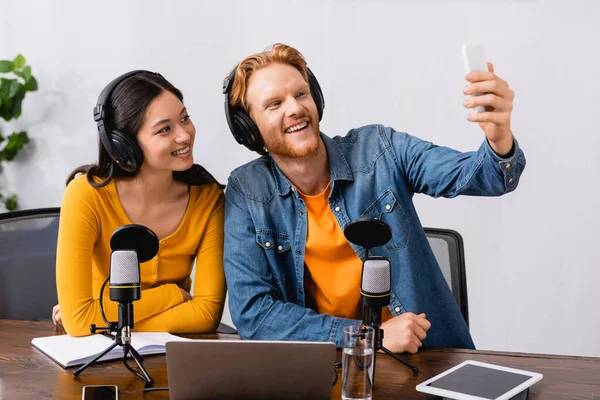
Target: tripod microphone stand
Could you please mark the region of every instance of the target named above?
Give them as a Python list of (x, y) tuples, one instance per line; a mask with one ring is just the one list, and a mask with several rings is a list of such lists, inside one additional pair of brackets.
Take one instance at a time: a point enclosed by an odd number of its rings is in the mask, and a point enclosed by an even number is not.
[[(110, 274), (103, 284), (100, 291), (100, 307), (102, 316), (108, 327), (96, 327), (95, 323), (90, 326), (91, 333), (102, 331), (115, 332), (113, 343), (87, 363), (74, 372), (75, 377), (79, 376), (84, 370), (95, 363), (117, 346), (121, 346), (123, 350), (123, 362), (126, 368), (145, 381), (144, 388), (149, 388), (154, 382), (142, 364), (143, 358), (131, 344), (131, 330), (134, 326), (133, 309), (133, 301), (141, 299), (140, 270), (140, 263), (151, 259), (158, 253), (158, 237), (149, 229), (140, 225), (130, 224), (118, 228), (112, 235), (110, 244), (112, 249), (110, 267)], [(110, 300), (118, 302), (118, 322), (109, 322), (105, 317), (103, 305), (103, 297), (105, 286), (110, 281)], [(133, 358), (142, 373), (134, 370), (127, 362), (128, 354)]]
[[(94, 325), (89, 326), (92, 334), (99, 330), (106, 330), (110, 332), (116, 325), (116, 333), (114, 336), (114, 342), (90, 361), (72, 373), (77, 376), (91, 365), (95, 363), (101, 358), (117, 346), (122, 346), (123, 350), (123, 362), (126, 368), (145, 381), (144, 389), (153, 385), (154, 381), (150, 376), (142, 364), (143, 358), (135, 349), (131, 344), (131, 326), (125, 325), (123, 321), (128, 321), (133, 313), (133, 303), (119, 303), (118, 307), (119, 317), (119, 323), (110, 322), (107, 328), (102, 327), (98, 328)], [(143, 374), (141, 374), (130, 367), (127, 361), (128, 354), (130, 354)]]
[[(383, 345), (384, 331), (381, 327), (381, 310), (371, 310), (368, 306), (363, 306), (363, 315), (366, 316), (362, 322), (367, 326), (374, 328), (374, 358), (376, 359), (377, 352), (381, 350), (395, 359), (408, 367), (417, 375), (420, 369), (395, 354), (385, 347)], [(373, 367), (373, 374), (375, 377), (375, 372), (376, 362)], [(374, 378), (373, 380), (373, 387), (374, 385)]]
[(392, 233), (390, 227), (382, 221), (376, 219), (360, 218), (349, 223), (344, 230), (345, 237), (351, 242), (364, 248), (366, 250), (361, 279), (361, 301), (363, 305), (363, 324), (374, 328), (374, 357), (372, 386), (373, 390), (375, 386), (375, 369), (377, 352), (381, 350), (411, 369), (415, 375), (419, 373), (419, 369), (398, 356), (383, 346), (384, 331), (381, 327), (381, 320), (382, 308), (389, 305), (391, 296), (391, 272), (389, 259), (378, 256), (369, 256), (369, 249), (383, 245), (391, 239)]

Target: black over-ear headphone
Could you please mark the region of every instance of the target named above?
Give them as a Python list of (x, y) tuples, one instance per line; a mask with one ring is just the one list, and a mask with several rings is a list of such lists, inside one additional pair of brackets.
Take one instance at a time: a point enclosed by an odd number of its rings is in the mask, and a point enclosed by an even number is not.
[(119, 83), (132, 76), (141, 73), (148, 73), (162, 76), (158, 73), (142, 70), (134, 70), (118, 77), (112, 81), (103, 89), (98, 98), (97, 103), (93, 110), (94, 118), (97, 124), (99, 137), (108, 154), (119, 167), (129, 172), (135, 172), (141, 167), (144, 158), (143, 153), (136, 140), (124, 133), (109, 126), (105, 119), (106, 115), (106, 103), (115, 88)]
[[(224, 106), (227, 123), (236, 141), (251, 150), (264, 155), (264, 142), (258, 128), (249, 115), (242, 107), (232, 107), (229, 100), (229, 96), (239, 63), (233, 69), (223, 83), (223, 94), (225, 94), (225, 102)], [(311, 70), (307, 68), (308, 80), (311, 94), (316, 105), (320, 121), (322, 118), (325, 105), (323, 94), (318, 82)]]

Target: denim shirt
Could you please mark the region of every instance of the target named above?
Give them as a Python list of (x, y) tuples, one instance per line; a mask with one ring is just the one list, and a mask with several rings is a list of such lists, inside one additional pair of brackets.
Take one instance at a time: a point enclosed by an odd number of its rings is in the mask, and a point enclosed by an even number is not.
[[(331, 180), (330, 184), (329, 205), (342, 230), (351, 221), (360, 217), (377, 218), (387, 223), (392, 229), (392, 239), (385, 245), (371, 249), (369, 254), (388, 257), (391, 263), (391, 300), (389, 309), (394, 316), (407, 312), (424, 313), (432, 324), (423, 345), (439, 347), (475, 348), (469, 331), (433, 254), (412, 202), (414, 193), (424, 193), (434, 197), (454, 197), (458, 195), (499, 196), (515, 189), (525, 165), (525, 158), (515, 139), (512, 155), (505, 159), (497, 156), (485, 140), (477, 152), (463, 153), (431, 143), (381, 125), (370, 125), (349, 131), (346, 136), (331, 138), (321, 135), (327, 151)], [(224, 265), (229, 293), (229, 307), (233, 321), (243, 339), (330, 341), (341, 347), (343, 327), (361, 322), (317, 313), (305, 306), (304, 275), (305, 271), (304, 256), (307, 233), (306, 206), (296, 190), (268, 154), (238, 168), (231, 173), (226, 191)], [(363, 248), (350, 244), (363, 262), (366, 254)]]

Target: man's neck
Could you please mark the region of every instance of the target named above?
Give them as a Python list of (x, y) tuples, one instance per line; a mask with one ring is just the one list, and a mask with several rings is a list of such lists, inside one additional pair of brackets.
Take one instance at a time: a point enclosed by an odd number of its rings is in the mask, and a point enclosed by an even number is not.
[(314, 153), (304, 157), (298, 158), (283, 157), (273, 154), (273, 158), (280, 169), (298, 190), (307, 195), (315, 195), (323, 192), (327, 186), (330, 180), (330, 174), (327, 153), (324, 143), (320, 139), (319, 147)]

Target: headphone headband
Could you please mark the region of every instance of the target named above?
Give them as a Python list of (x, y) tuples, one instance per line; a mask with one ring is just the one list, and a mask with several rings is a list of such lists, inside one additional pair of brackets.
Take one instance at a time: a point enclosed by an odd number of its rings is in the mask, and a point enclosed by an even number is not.
[(118, 77), (114, 79), (108, 84), (107, 84), (98, 97), (97, 103), (93, 110), (94, 120), (97, 122), (105, 118), (105, 105), (107, 100), (114, 90), (119, 83), (131, 76), (144, 72), (150, 72), (143, 70), (136, 70), (123, 74)]
[(129, 172), (135, 172), (140, 168), (143, 162), (143, 154), (136, 140), (124, 133), (110, 127), (106, 120), (106, 112), (107, 102), (114, 90), (121, 82), (134, 75), (142, 73), (154, 74), (163, 77), (159, 73), (143, 70), (134, 70), (121, 75), (111, 81), (101, 92), (98, 98), (97, 103), (93, 110), (93, 116), (96, 123), (100, 140), (109, 155), (118, 166)]

